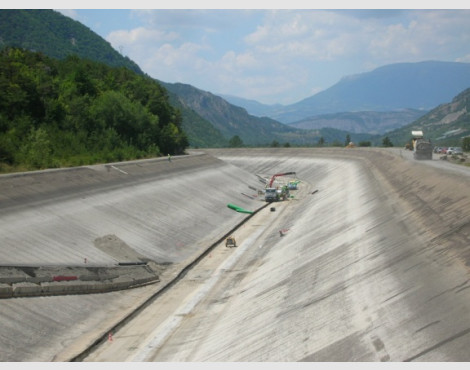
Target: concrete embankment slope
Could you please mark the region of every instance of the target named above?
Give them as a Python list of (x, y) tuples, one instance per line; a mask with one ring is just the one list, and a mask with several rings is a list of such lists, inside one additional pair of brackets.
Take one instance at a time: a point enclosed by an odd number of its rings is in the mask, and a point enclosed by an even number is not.
[(130, 251), (158, 263), (169, 263), (180, 262), (206, 242), (244, 216), (226, 209), (226, 204), (230, 202), (249, 209), (258, 204), (241, 193), (253, 192), (248, 186), (261, 186), (256, 176), (207, 155), (173, 158), (171, 162), (160, 160), (94, 166), (65, 170), (40, 172), (28, 174), (1, 176), (0, 181), (0, 195), (2, 231), (0, 238), (3, 264), (83, 265), (86, 258), (87, 265), (111, 265), (128, 260), (135, 261), (132, 256), (125, 257), (125, 253), (115, 257), (113, 248), (101, 248), (100, 238), (114, 236), (117, 243), (128, 246)]
[(262, 168), (297, 165), (299, 174), (317, 187), (319, 192), (302, 203), (291, 202), (292, 210), (289, 214), (290, 231), (282, 238), (269, 234), (253, 242), (253, 248), (247, 250), (246, 264), (237, 266), (206, 300), (206, 304), (191, 313), (172, 338), (147, 358), (156, 361), (469, 361), (470, 329), (469, 251), (470, 241), (470, 205), (468, 174), (456, 175), (450, 168), (429, 166), (426, 162), (408, 161), (398, 151), (370, 150), (259, 151), (249, 153), (212, 151), (213, 155), (251, 172)]
[[(73, 267), (81, 269), (103, 267), (114, 269), (118, 263), (153, 261), (160, 266), (171, 268), (189, 262), (248, 215), (227, 208), (228, 202), (252, 211), (264, 204), (256, 199), (252, 199), (242, 194), (255, 195), (249, 187), (261, 187), (256, 176), (208, 155), (201, 155), (173, 157), (171, 162), (166, 159), (150, 160), (0, 176), (0, 245), (2, 258), (1, 265), (11, 272), (14, 265), (26, 278), (33, 279), (24, 267), (64, 268), (53, 273), (57, 277), (74, 275)], [(135, 296), (136, 305), (146, 293), (139, 290), (79, 296), (4, 299), (0, 301), (0, 361), (51, 360), (63, 347), (90, 329), (109, 326), (115, 318), (123, 314), (119, 304), (125, 296)], [(70, 284), (74, 281), (54, 281), (48, 285)]]
[[(468, 177), (407, 160), (398, 151), (330, 149), (311, 150), (279, 148), (271, 150), (212, 150), (207, 155), (171, 162), (182, 167), (168, 175), (168, 162), (117, 165), (101, 169), (103, 177), (85, 176), (87, 187), (67, 187), (33, 196), (34, 192), (3, 197), (1, 222), (17, 242), (22, 231), (25, 235), (24, 243), (33, 247), (34, 240), (46, 241), (40, 246), (57, 245), (54, 234), (62, 212), (77, 223), (68, 224), (70, 237), (75, 236), (92, 263), (114, 263), (119, 260), (105, 244), (106, 236), (113, 235), (136, 254), (160, 262), (174, 262), (174, 266), (183, 264), (218, 235), (222, 235), (245, 216), (227, 208), (228, 202), (250, 210), (261, 203), (242, 194), (260, 186), (256, 174), (296, 171), (300, 179), (319, 191), (303, 199), (286, 202), (284, 211), (270, 212), (245, 231), (254, 230), (253, 241), (236, 239), (245, 250), (236, 265), (220, 273), (221, 279), (191, 313), (180, 316), (181, 324), (161, 347), (144, 358), (158, 361), (468, 361), (470, 340), (470, 302), (468, 249), (470, 233), (470, 202), (468, 194)], [(5, 299), (1, 301), (0, 332), (0, 357), (3, 361), (64, 360), (75, 354), (70, 348), (84, 348), (108, 329), (130, 309), (152, 293), (155, 285), (119, 292), (73, 296)], [(118, 354), (103, 361), (113, 361), (137, 349), (121, 341), (139, 339), (139, 332), (132, 338), (120, 338), (118, 331), (107, 349), (119, 348)], [(84, 253), (70, 245), (60, 263), (83, 263)], [(195, 290), (213, 277), (202, 271), (192, 281)], [(21, 253), (30, 264), (47, 260), (37, 248), (33, 256)], [(182, 228), (186, 248), (176, 249), (174, 241)], [(284, 237), (278, 236), (280, 228), (290, 229)], [(162, 250), (160, 240), (168, 242), (168, 250)], [(2, 226), (2, 243), (9, 243)], [(66, 213), (72, 203), (77, 207), (71, 214)], [(44, 210), (49, 210), (48, 217), (40, 222)], [(26, 236), (29, 229), (35, 232), (36, 238)], [(21, 229), (21, 217), (30, 221)], [(181, 218), (191, 224), (186, 230)], [(188, 242), (194, 234), (196, 246)], [(59, 235), (61, 241), (74, 239)], [(20, 260), (9, 257), (12, 265)]]
[[(410, 161), (400, 150), (372, 149), (343, 149), (293, 150), (283, 148), (276, 150), (232, 150), (208, 152), (249, 172), (281, 172), (294, 169), (302, 181), (298, 197), (276, 205), (276, 212), (261, 211), (242, 228), (237, 236), (240, 245), (234, 252), (222, 247), (187, 274), (182, 281), (119, 331), (114, 344), (104, 343), (86, 361), (409, 361), (468, 361), (470, 340), (469, 312), (470, 300), (468, 256), (470, 217), (470, 201), (468, 191), (468, 171), (454, 173), (454, 167), (436, 167), (429, 162)], [(289, 230), (282, 236), (278, 233), (281, 228)], [(165, 312), (159, 316), (159, 307), (165, 307)]]

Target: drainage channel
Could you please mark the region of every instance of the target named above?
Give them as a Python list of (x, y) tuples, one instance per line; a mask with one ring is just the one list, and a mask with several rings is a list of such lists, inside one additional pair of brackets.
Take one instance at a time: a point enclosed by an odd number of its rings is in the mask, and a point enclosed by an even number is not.
[(192, 262), (186, 266), (179, 272), (177, 276), (152, 295), (144, 302), (113, 326), (108, 329), (104, 334), (97, 339), (89, 346), (77, 355), (71, 358), (68, 362), (80, 362), (90, 354), (100, 345), (108, 340), (108, 332), (116, 332), (139, 314), (163, 294), (173, 287), (177, 283), (202, 260), (211, 253), (213, 249), (225, 240), (229, 236), (246, 223), (255, 215), (262, 210), (272, 204), (271, 203), (267, 203), (254, 211), (241, 221), (215, 242), (211, 245)]

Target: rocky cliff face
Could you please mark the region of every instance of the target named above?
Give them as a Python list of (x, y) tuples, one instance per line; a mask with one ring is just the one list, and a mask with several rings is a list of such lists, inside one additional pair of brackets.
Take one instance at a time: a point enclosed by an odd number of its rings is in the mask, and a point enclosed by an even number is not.
[(443, 104), (434, 109), (428, 114), (423, 117), (423, 120), (429, 124), (438, 125), (444, 125), (448, 124), (459, 123), (463, 124), (464, 122), (469, 120), (470, 96), (470, 88), (457, 95), (451, 102), (447, 104)]

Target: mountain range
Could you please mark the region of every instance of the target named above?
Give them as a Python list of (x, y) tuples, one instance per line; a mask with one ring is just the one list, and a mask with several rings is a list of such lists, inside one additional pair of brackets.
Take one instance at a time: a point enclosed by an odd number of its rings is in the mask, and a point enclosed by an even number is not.
[[(383, 135), (405, 126), (412, 125), (438, 105), (447, 103), (470, 86), (470, 64), (464, 63), (429, 61), (429, 62), (393, 64), (378, 68), (370, 72), (345, 77), (332, 87), (296, 103), (285, 106), (278, 104), (268, 106), (241, 98), (217, 95), (186, 84), (176, 84), (157, 81), (167, 89), (171, 102), (181, 110), (183, 119), (183, 128), (187, 133), (191, 146), (205, 147), (226, 146), (233, 136), (239, 136), (246, 145), (268, 145), (276, 142), (297, 145), (314, 145), (321, 139), (329, 143), (342, 142), (348, 134), (354, 141), (367, 140), (379, 145)], [(55, 58), (63, 58), (67, 55), (74, 54), (80, 57), (102, 62), (112, 66), (128, 68), (139, 74), (145, 74), (134, 62), (118, 53), (111, 45), (84, 25), (52, 10), (7, 10), (0, 10), (0, 47), (14, 46), (42, 52)]]
[(325, 127), (329, 127), (354, 133), (365, 133), (381, 135), (402, 126), (412, 122), (424, 115), (427, 112), (414, 109), (404, 109), (398, 111), (378, 112), (374, 111), (354, 112), (344, 112), (318, 115), (295, 122), (289, 124), (289, 126), (308, 130), (319, 129)]
[(458, 94), (470, 86), (470, 63), (431, 61), (427, 62), (390, 64), (365, 73), (343, 77), (338, 83), (325, 90), (291, 105), (257, 105), (252, 101), (226, 96), (226, 100), (244, 107), (251, 113), (260, 112), (267, 116), (283, 123), (290, 124), (315, 116), (334, 113), (370, 111), (379, 112), (393, 112), (408, 109), (420, 110), (424, 113), (444, 102), (448, 102)]

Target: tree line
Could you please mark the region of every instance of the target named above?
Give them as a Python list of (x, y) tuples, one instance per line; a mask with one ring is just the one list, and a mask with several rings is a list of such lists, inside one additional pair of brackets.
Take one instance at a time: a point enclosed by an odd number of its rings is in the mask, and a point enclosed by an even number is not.
[(0, 170), (4, 171), (72, 166), (143, 158), (171, 154), (181, 154), (188, 146), (188, 139), (182, 128), (181, 112), (169, 104), (167, 92), (159, 83), (147, 76), (141, 75), (122, 67), (113, 67), (74, 56), (70, 56), (63, 60), (52, 59), (42, 54), (17, 48), (5, 48), (0, 53)]
[[(326, 146), (337, 147), (347, 146), (350, 145), (352, 139), (350, 134), (347, 134), (343, 145), (339, 140), (335, 140), (331, 143), (327, 144), (323, 136), (320, 137), (316, 143), (311, 144), (306, 146), (315, 147), (322, 147)], [(238, 135), (234, 135), (229, 141), (229, 148), (236, 148), (247, 147), (243, 141)], [(271, 143), (266, 145), (266, 146), (278, 148), (282, 146), (287, 148), (292, 146), (288, 141), (281, 145), (278, 140), (273, 140)], [(393, 144), (387, 135), (382, 141), (382, 147), (393, 147)], [(371, 147), (372, 145), (371, 141), (361, 140), (358, 144), (359, 147)], [(299, 146), (298, 144), (293, 146)], [(304, 147), (306, 145), (301, 145)]]

